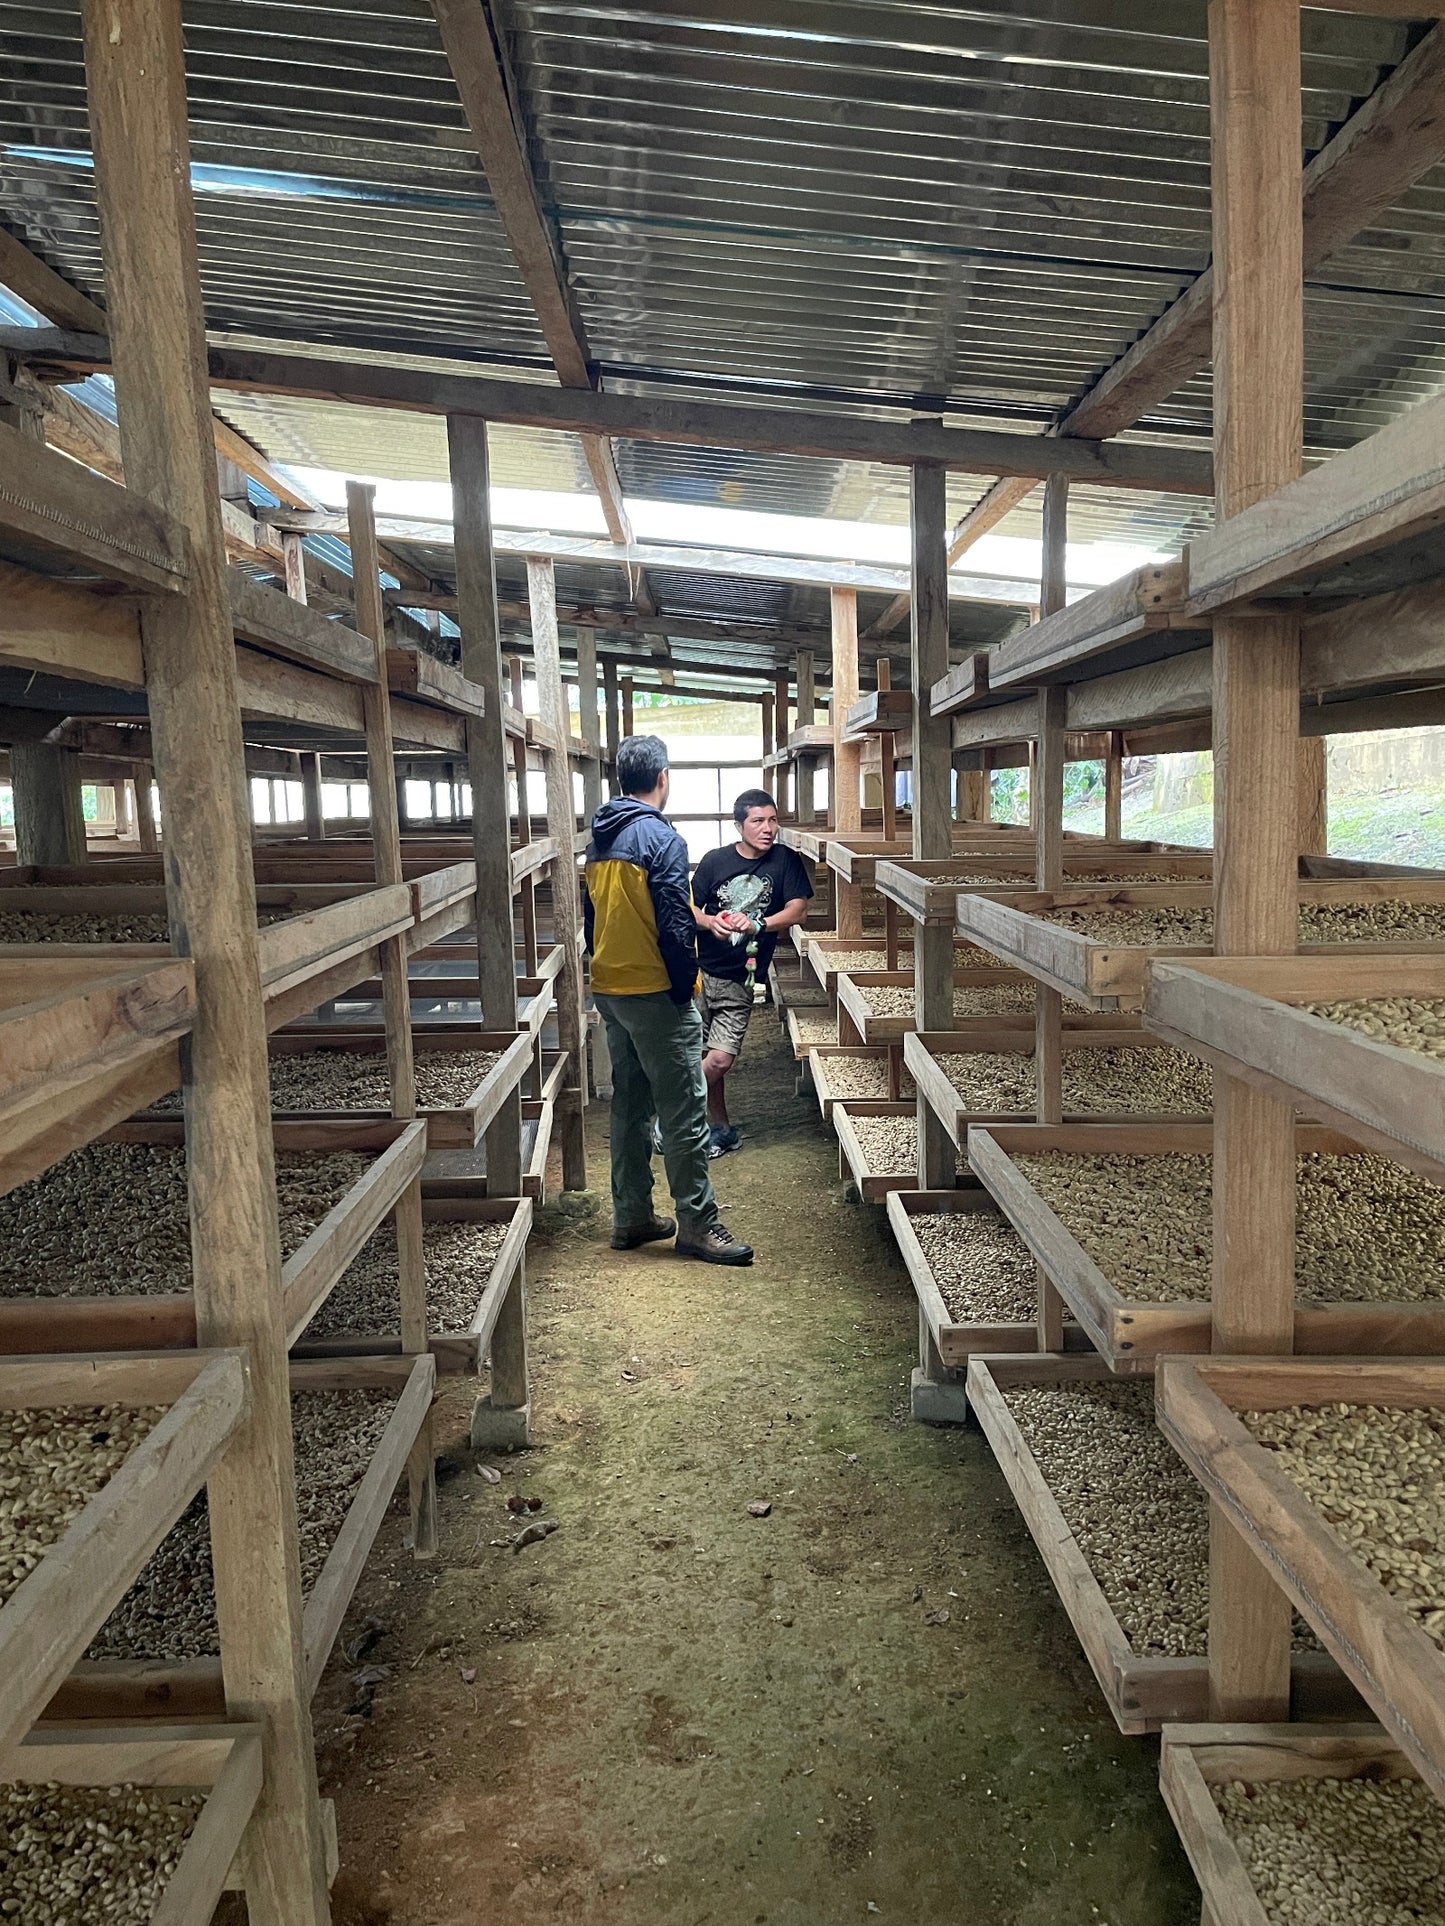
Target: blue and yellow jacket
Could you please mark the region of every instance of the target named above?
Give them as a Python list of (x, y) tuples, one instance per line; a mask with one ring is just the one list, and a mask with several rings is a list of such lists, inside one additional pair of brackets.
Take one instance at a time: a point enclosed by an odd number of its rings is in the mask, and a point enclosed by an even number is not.
[(586, 857), (584, 907), (586, 942), (593, 959), (590, 979), (600, 994), (624, 996), (667, 992), (679, 1006), (689, 1001), (697, 984), (698, 962), (686, 843), (658, 810), (634, 797), (612, 799), (596, 813)]

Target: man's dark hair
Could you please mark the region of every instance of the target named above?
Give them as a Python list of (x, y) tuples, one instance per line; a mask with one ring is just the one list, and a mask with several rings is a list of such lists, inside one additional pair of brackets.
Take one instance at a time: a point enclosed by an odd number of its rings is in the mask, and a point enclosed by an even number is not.
[(772, 795), (761, 789), (750, 789), (743, 792), (735, 799), (734, 816), (735, 824), (742, 825), (751, 809), (770, 807), (776, 810), (776, 801)]
[(625, 796), (647, 795), (656, 789), (663, 773), (669, 766), (669, 755), (665, 742), (653, 735), (635, 735), (624, 738), (619, 745), (616, 756), (615, 773), (620, 792)]

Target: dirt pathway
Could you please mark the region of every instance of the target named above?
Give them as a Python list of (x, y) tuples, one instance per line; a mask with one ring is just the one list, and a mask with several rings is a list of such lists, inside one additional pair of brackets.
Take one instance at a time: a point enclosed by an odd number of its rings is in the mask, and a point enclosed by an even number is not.
[[(761, 1012), (734, 1091), (747, 1149), (717, 1166), (727, 1222), (759, 1248), (757, 1267), (738, 1273), (606, 1249), (604, 1117), (593, 1113), (593, 1193), (548, 1210), (530, 1251), (536, 1447), (486, 1484), (464, 1444), (471, 1390), (454, 1387), (444, 1407), (443, 1547), (436, 1564), (383, 1561), (347, 1624), (353, 1636), (369, 1612), (384, 1630), (360, 1662), (383, 1676), (336, 1664), (317, 1708), (325, 1790), (337, 1797), (342, 1846), (337, 1926), (489, 1926), (506, 1918), (612, 1926), (827, 1926), (875, 1917), (914, 1926), (1184, 1926), (1199, 1904), (1155, 1788), (1155, 1748), (1118, 1738), (980, 1434), (915, 1426), (906, 1415), (914, 1304), (880, 1212), (845, 1202), (832, 1137), (792, 1090), (793, 1064)], [(538, 1494), (561, 1529), (544, 1543), (513, 1553), (506, 1495)]]

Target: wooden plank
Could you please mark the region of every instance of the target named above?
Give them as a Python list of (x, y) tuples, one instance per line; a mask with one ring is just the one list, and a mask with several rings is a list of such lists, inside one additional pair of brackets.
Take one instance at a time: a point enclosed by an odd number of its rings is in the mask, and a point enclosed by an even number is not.
[(1182, 604), (1186, 572), (1182, 562), (1147, 565), (1077, 601), (1043, 617), (1020, 634), (1004, 641), (989, 659), (989, 691), (1029, 686), (1071, 676), (1078, 666), (1126, 642), (1135, 641), (1157, 629), (1170, 627)]
[(892, 1190), (919, 1188), (916, 1172), (879, 1173), (872, 1170), (853, 1126), (854, 1117), (914, 1117), (917, 1108), (912, 1102), (850, 1099), (833, 1107), (831, 1122), (839, 1140), (840, 1150), (863, 1201), (867, 1203), (882, 1203)]
[(179, 524), (152, 503), (11, 427), (0, 424), (0, 542), (21, 562), (32, 555), (72, 563), (115, 584), (149, 594), (176, 595), (184, 591), (190, 575), (185, 536)]
[[(410, 886), (398, 882), (347, 898), (267, 926), (258, 933), (260, 972), (268, 1004), (352, 958), (365, 959), (378, 944), (409, 929), (415, 916)], [(367, 972), (364, 965), (357, 970), (357, 980)]]
[(100, 683), (105, 686), (134, 690), (144, 686), (139, 610), (125, 599), (114, 599), (38, 575), (0, 559), (0, 591), (6, 614), (0, 633), (0, 662), (40, 673)]
[(410, 1186), (419, 1181), (428, 1146), (426, 1122), (417, 1120), (402, 1127), (393, 1142), (327, 1214), (282, 1267), (283, 1306), (288, 1347), (298, 1339), (381, 1222), (394, 1211)]
[(235, 650), (237, 694), (241, 712), (249, 716), (291, 722), (354, 736), (364, 733), (362, 698), (359, 688), (300, 665), (241, 645)]
[(1236, 1415), (1236, 1410), (1278, 1407), (1280, 1403), (1363, 1402), (1434, 1408), (1445, 1402), (1445, 1364), (1421, 1360), (1395, 1363), (1303, 1362), (1275, 1359), (1161, 1359), (1155, 1386), (1159, 1427), (1227, 1516), (1242, 1542), (1309, 1622), (1437, 1796), (1445, 1796), (1445, 1654), (1358, 1560), (1279, 1465), (1277, 1456), (1255, 1441)]
[[(17, 1742), (209, 1474), (249, 1409), (247, 1373), (235, 1354), (191, 1354), (191, 1382), (176, 1394), (174, 1361), (114, 1360), (104, 1375), (76, 1360), (10, 1362), (0, 1368), (0, 1394), (10, 1406), (53, 1403), (58, 1395), (71, 1402), (171, 1402), (171, 1408), (81, 1512), (0, 1609), (0, 1753)], [(81, 1378), (97, 1387), (93, 1395), (80, 1391)], [(62, 1391), (68, 1365), (69, 1390)]]
[(275, 588), (257, 582), (238, 567), (227, 570), (227, 587), (236, 638), (318, 672), (353, 684), (375, 681), (374, 651), (366, 638)]
[(951, 716), (978, 703), (989, 693), (991, 651), (973, 651), (934, 684), (930, 692), (930, 709), (935, 716)]
[(404, 1360), (408, 1367), (406, 1382), (336, 1539), (307, 1598), (302, 1618), (306, 1676), (310, 1695), (314, 1695), (371, 1548), (418, 1435), (427, 1419), (435, 1393), (436, 1367), (430, 1355)]
[[(906, 731), (912, 726), (912, 694), (910, 690), (890, 687), (871, 691), (854, 700), (848, 707), (845, 720), (845, 731), (850, 736)], [(834, 702), (839, 699), (835, 689)]]
[(448, 709), (459, 714), (479, 717), (485, 713), (485, 690), (456, 668), (416, 649), (391, 647), (386, 650), (388, 684), (393, 694), (410, 696), (421, 702)]
[(945, 1191), (892, 1191), (885, 1200), (888, 1220), (934, 1344), (944, 1365), (951, 1369), (965, 1368), (972, 1355), (1036, 1351), (1039, 1331), (1035, 1320), (1010, 1324), (956, 1323), (944, 1300), (911, 1222), (914, 1216), (953, 1213), (998, 1216), (990, 1198), (979, 1189)]

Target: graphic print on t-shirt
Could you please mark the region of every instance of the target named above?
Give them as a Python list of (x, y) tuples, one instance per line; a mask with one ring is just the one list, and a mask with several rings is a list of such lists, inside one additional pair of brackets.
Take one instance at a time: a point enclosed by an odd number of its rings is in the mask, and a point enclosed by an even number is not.
[[(771, 901), (772, 891), (771, 879), (764, 873), (756, 871), (733, 876), (719, 886), (717, 894), (721, 912), (732, 911), (747, 915), (755, 922), (766, 914)], [(750, 932), (730, 932), (730, 940), (734, 946), (741, 944)]]

